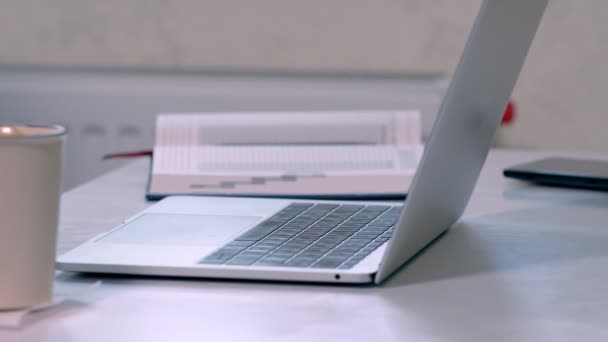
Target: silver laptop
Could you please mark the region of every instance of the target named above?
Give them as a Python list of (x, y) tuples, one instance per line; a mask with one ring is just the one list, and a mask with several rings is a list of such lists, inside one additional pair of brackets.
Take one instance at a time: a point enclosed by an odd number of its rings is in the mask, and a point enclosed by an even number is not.
[(287, 199), (268, 199), (213, 197), (170, 197), (155, 204), (116, 228), (83, 244), (58, 258), (58, 269), (69, 271), (135, 274), (147, 275), (342, 283), (380, 283), (459, 219), (468, 202), (491, 144), (492, 139), (546, 6), (547, 0), (484, 0), (435, 123), (407, 198), (403, 204), (325, 201), (299, 201)]

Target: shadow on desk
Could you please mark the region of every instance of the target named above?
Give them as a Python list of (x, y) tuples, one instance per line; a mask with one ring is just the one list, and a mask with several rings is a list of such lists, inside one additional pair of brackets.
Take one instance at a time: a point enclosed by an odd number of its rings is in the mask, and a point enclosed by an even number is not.
[(525, 268), (536, 267), (541, 268), (547, 264), (558, 263), (566, 263), (587, 258), (608, 257), (608, 203), (605, 207), (575, 206), (571, 204), (511, 211), (469, 219), (461, 221), (406, 265), (384, 285), (390, 287), (471, 276), (486, 273), (497, 273)]
[[(606, 301), (597, 298), (597, 290), (607, 276), (608, 253), (608, 206), (589, 206), (583, 201), (577, 204), (558, 205), (511, 211), (462, 220), (388, 281), (376, 294), (385, 306), (385, 316), (389, 326), (409, 324), (414, 319), (411, 328), (431, 334), (439, 340), (459, 341), (486, 340), (571, 340), (580, 335), (589, 320), (595, 321), (594, 310), (603, 310)], [(584, 309), (593, 314), (573, 319), (569, 309), (577, 307), (575, 303), (587, 303)], [(535, 323), (545, 327), (534, 331), (520, 328)]]

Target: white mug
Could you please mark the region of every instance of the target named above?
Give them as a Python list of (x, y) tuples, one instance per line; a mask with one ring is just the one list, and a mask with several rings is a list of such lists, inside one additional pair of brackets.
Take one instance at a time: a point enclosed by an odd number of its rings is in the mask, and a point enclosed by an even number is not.
[(52, 297), (61, 184), (63, 146), (66, 134), (65, 128), (57, 126), (9, 125), (0, 124), (0, 310), (18, 309), (51, 302)]

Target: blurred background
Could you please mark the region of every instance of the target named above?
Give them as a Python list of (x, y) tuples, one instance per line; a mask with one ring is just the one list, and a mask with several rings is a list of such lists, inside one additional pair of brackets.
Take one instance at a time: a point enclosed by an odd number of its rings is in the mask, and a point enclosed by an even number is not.
[[(429, 130), (440, 100), (457, 61), (481, 0), (311, 0), (305, 1), (271, 0), (240, 1), (229, 0), (0, 0), (0, 121), (60, 122), (70, 127), (66, 188), (72, 187), (121, 164), (115, 161), (99, 162), (104, 153), (152, 148), (154, 117), (158, 112), (345, 109), (420, 109), (426, 134)], [(496, 144), (502, 147), (608, 151), (607, 122), (604, 98), (608, 96), (608, 49), (605, 38), (608, 34), (608, 2), (604, 0), (551, 0), (513, 96), (518, 109), (514, 121), (499, 128)]]

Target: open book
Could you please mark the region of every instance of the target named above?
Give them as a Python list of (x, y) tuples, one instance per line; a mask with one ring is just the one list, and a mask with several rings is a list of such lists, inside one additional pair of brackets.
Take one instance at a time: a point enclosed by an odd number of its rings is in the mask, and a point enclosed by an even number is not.
[(414, 111), (365, 112), (202, 113), (182, 114), (162, 114), (157, 117), (156, 142), (147, 196), (148, 199), (158, 199), (168, 195), (187, 194), (341, 199), (384, 198), (404, 198), (422, 153), (420, 114)]

